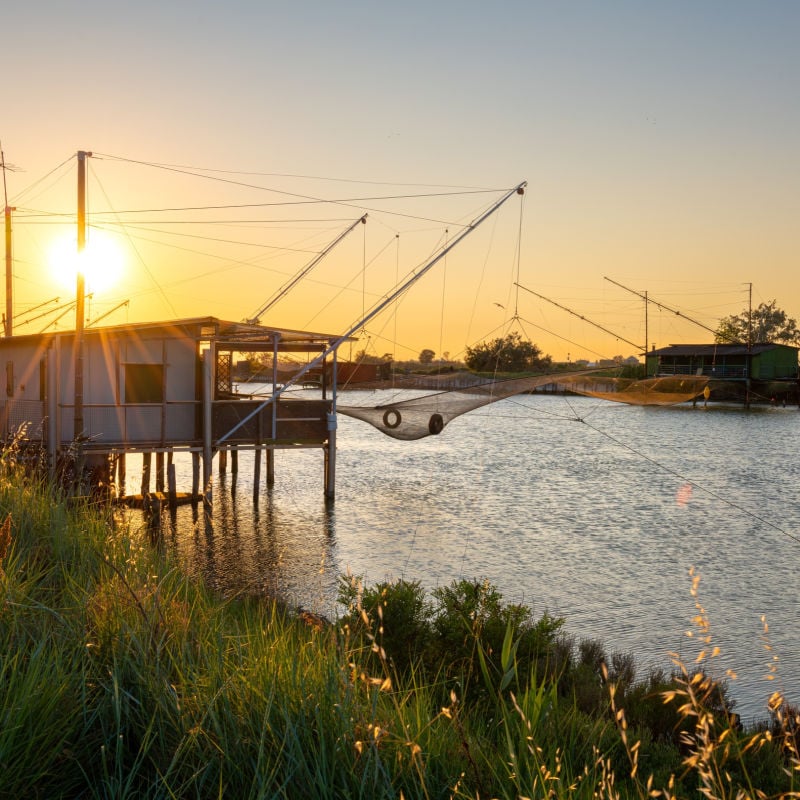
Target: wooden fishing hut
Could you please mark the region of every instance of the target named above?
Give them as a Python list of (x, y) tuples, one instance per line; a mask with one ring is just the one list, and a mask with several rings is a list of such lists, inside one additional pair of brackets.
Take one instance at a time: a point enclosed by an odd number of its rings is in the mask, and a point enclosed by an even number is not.
[(749, 378), (761, 381), (783, 381), (796, 382), (798, 375), (798, 355), (800, 348), (789, 345), (774, 343), (755, 343), (749, 345), (742, 343), (713, 343), (709, 344), (690, 344), (672, 345), (649, 351), (646, 355), (647, 376), (688, 375), (701, 375), (720, 380), (743, 380)]
[(219, 453), (220, 469), (225, 469), (229, 452), (236, 470), (238, 450), (255, 450), (254, 491), (259, 487), (262, 452), (266, 454), (267, 483), (273, 482), (275, 449), (322, 448), (324, 455), (324, 492), (329, 499), (335, 495), (336, 385), (322, 385), (321, 397), (290, 397), (276, 377), (261, 395), (237, 393), (233, 377), (234, 354), (269, 354), (275, 377), (280, 357), (306, 357), (308, 363), (330, 359), (335, 370), (337, 349), (345, 337), (201, 317), (197, 318), (84, 329), (80, 337), (73, 331), (14, 336), (0, 339), (0, 357), (5, 365), (5, 392), (0, 393), (0, 423), (5, 442), (46, 455), (51, 475), (78, 454), (80, 464), (103, 472), (121, 495), (125, 490), (125, 455), (142, 453), (142, 497), (149, 496), (152, 456), (156, 457), (155, 492), (165, 491), (164, 457), (170, 500), (177, 498), (172, 455), (181, 451), (191, 453), (193, 472), (191, 499), (203, 496), (209, 500), (213, 457)]

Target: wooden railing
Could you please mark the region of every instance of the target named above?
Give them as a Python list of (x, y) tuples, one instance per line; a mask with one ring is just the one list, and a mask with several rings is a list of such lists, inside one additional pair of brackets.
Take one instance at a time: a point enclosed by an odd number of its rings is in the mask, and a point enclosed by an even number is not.
[[(236, 431), (227, 441), (233, 444), (245, 442), (258, 444), (275, 442), (321, 444), (328, 440), (328, 414), (333, 406), (330, 400), (287, 399), (280, 398), (275, 407), (270, 402)], [(212, 432), (212, 439), (216, 441), (257, 408), (262, 401), (240, 400), (222, 400), (214, 402)]]

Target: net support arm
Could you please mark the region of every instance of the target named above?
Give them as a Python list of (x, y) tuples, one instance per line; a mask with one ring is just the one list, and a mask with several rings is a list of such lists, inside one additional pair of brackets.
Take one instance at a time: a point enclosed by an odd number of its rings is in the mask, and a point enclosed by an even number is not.
[(367, 324), (371, 320), (401, 296), (427, 273), (454, 248), (512, 197), (517, 194), (522, 195), (528, 181), (523, 181), (505, 194), (488, 209), (476, 218), (446, 246), (426, 263), (422, 268), (374, 306), (365, 316), (340, 336), (329, 343), (326, 349), (303, 367), (288, 381), (270, 397), (266, 399), (241, 420), (219, 439), (220, 443), (226, 440), (280, 396), (286, 389), (295, 384), (307, 373), (321, 363), (342, 344)]

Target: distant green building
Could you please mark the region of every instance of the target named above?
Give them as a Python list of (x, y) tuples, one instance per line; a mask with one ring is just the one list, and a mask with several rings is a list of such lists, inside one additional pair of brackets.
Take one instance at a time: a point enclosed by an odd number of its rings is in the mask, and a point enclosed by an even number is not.
[(798, 377), (798, 347), (771, 343), (757, 343), (749, 347), (745, 344), (702, 344), (674, 345), (649, 351), (646, 356), (646, 369), (648, 377), (675, 375), (700, 375), (721, 380), (743, 380), (749, 378), (758, 381), (796, 381)]

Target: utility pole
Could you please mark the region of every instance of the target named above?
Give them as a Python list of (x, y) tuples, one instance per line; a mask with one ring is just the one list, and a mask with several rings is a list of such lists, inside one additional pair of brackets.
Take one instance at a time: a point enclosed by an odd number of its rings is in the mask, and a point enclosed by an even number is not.
[(5, 262), (6, 272), (5, 276), (6, 294), (6, 304), (4, 322), (4, 336), (11, 336), (13, 331), (13, 309), (12, 294), (13, 290), (12, 281), (13, 269), (11, 212), (16, 209), (9, 206), (7, 193), (6, 172), (10, 167), (6, 164), (2, 148), (0, 145), (0, 165), (3, 175), (5, 234)]
[[(647, 350), (649, 338), (648, 331), (648, 293), (646, 289), (644, 292), (645, 333), (644, 342), (644, 364), (645, 368), (643, 377), (648, 378), (647, 360), (648, 352)], [(654, 378), (655, 376), (655, 370), (654, 372)]]
[(747, 371), (746, 380), (745, 408), (750, 408), (751, 383), (752, 353), (752, 281), (748, 285), (748, 331), (747, 346), (746, 369)]
[[(74, 345), (75, 374), (74, 397), (74, 424), (73, 439), (78, 443), (84, 434), (83, 383), (83, 342), (84, 324), (85, 278), (83, 270), (82, 257), (85, 248), (86, 238), (86, 159), (92, 155), (89, 151), (78, 151), (77, 240), (78, 265), (77, 274), (76, 303), (76, 325)], [(79, 449), (79, 464), (81, 462)]]
[(6, 198), (4, 214), (5, 218), (5, 277), (6, 297), (4, 323), (4, 333), (6, 337), (11, 336), (13, 331), (13, 303), (12, 298), (13, 284), (12, 279), (13, 269), (12, 246), (12, 224), (11, 213), (14, 209), (7, 204), (7, 196)]

